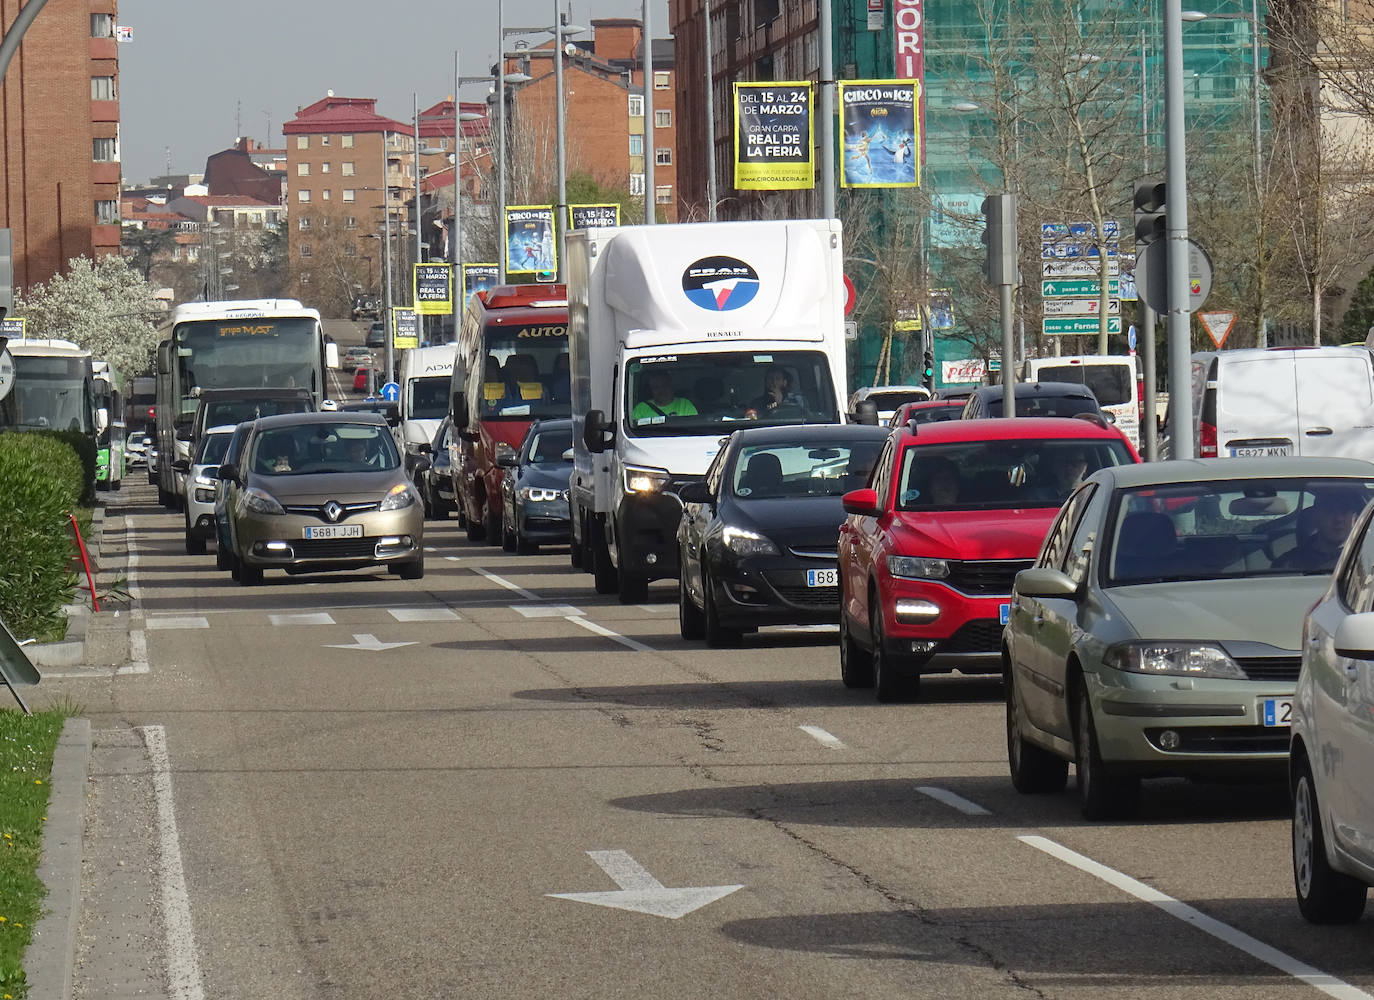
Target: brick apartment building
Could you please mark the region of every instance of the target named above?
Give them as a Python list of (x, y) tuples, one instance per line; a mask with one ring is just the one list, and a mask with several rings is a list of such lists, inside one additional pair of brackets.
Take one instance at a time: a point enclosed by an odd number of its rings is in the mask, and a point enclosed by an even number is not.
[[(674, 40), (655, 39), (652, 46), (653, 116), (647, 144), (643, 98), (642, 22), (634, 18), (592, 19), (592, 41), (574, 40), (576, 54), (564, 57), (565, 151), (568, 175), (587, 172), (602, 186), (624, 190), (635, 196), (644, 195), (645, 155), (655, 156), (655, 199), (662, 217), (671, 222), (679, 219), (677, 113), (674, 101)], [(507, 72), (522, 71), (534, 79), (513, 88), (510, 112), (515, 156), (529, 158), (533, 168), (523, 170), (532, 197), (553, 202), (552, 169), (556, 161), (556, 93), (553, 44), (551, 40), (508, 61)], [(522, 165), (512, 158), (516, 198), (522, 187)]]
[[(0, 139), (3, 143), (3, 188), (0, 192), (0, 226), (12, 229), (15, 287), (20, 290), (47, 280), (64, 269), (69, 258), (117, 253), (120, 246), (120, 193), (118, 67), (115, 0), (68, 0), (46, 6), (31, 24), (0, 88)], [(7, 34), (20, 10), (18, 3), (0, 5), (0, 29)]]

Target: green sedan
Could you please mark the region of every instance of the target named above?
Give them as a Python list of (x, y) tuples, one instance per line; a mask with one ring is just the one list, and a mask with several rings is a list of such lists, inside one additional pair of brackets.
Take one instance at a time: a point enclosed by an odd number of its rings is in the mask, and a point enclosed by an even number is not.
[(1024, 794), (1062, 791), (1072, 761), (1084, 816), (1090, 819), (1119, 818), (1135, 812), (1142, 778), (1177, 776), (1204, 778), (1282, 778), (1286, 764), (1293, 696), (1301, 662), (1303, 615), (1320, 596), (1357, 514), (1374, 495), (1374, 465), (1357, 460), (1308, 458), (1226, 458), (1108, 467), (1094, 474), (1064, 502), (1034, 565), (1016, 577), (1003, 644), (1008, 753), (1013, 785)]

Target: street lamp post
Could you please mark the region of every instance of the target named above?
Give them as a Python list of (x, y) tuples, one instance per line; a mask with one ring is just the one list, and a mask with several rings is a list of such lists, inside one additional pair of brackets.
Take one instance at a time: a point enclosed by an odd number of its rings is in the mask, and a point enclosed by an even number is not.
[(656, 221), (655, 152), (654, 144), (653, 69), (652, 51), (651, 0), (642, 0), (643, 101), (645, 114), (644, 121), (644, 146), (645, 224), (652, 226)]

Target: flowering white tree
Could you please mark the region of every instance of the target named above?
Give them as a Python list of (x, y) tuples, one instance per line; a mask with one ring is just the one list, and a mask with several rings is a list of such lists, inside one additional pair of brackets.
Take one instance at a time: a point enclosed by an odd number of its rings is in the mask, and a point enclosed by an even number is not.
[(147, 281), (120, 256), (108, 255), (93, 261), (83, 256), (69, 260), (66, 274), (59, 273), (47, 282), (34, 285), (16, 298), (13, 316), (26, 318), (26, 333), (28, 337), (65, 339), (91, 351), (94, 358), (105, 360), (127, 377), (151, 369), (158, 338), (156, 325), (164, 310)]

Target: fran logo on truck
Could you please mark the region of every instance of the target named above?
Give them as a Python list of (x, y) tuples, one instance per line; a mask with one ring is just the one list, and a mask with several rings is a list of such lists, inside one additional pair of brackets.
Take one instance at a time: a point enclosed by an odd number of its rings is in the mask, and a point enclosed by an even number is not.
[(711, 311), (725, 311), (741, 308), (753, 300), (759, 289), (758, 273), (748, 264), (735, 258), (726, 256), (713, 256), (697, 260), (683, 272), (682, 283), (684, 293), (694, 304)]

